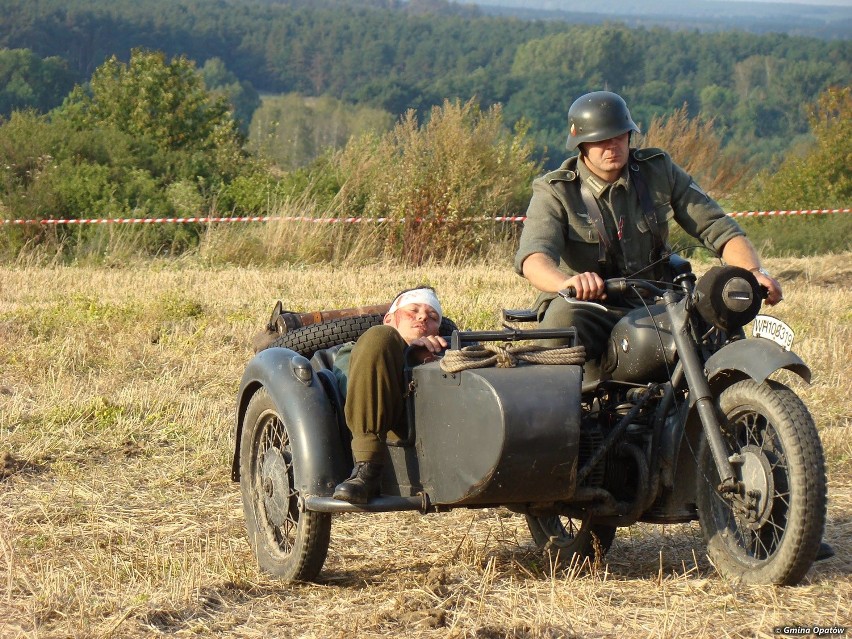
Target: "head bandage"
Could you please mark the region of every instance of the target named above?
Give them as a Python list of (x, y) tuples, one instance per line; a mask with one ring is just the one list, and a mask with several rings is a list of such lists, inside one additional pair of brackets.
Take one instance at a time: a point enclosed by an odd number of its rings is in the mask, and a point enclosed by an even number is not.
[(404, 292), (397, 297), (390, 306), (388, 313), (392, 313), (404, 306), (410, 304), (427, 304), (439, 314), (439, 321), (443, 315), (441, 305), (432, 289), (421, 288)]

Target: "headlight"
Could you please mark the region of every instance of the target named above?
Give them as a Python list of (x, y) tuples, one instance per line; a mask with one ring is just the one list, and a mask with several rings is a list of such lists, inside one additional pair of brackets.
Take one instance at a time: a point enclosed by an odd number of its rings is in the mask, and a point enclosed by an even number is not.
[(708, 322), (720, 329), (728, 331), (742, 327), (752, 320), (758, 314), (764, 296), (754, 275), (746, 269), (732, 266), (714, 266), (697, 283), (695, 291), (696, 308), (702, 317)]

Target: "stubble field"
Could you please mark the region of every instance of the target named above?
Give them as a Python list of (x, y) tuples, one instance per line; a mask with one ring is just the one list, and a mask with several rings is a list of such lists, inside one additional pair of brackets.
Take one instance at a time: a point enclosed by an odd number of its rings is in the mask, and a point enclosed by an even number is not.
[(243, 367), (251, 356), (251, 340), (278, 298), (292, 310), (306, 311), (385, 302), (399, 289), (424, 281), (437, 287), (449, 315), (463, 328), (496, 328), (499, 307), (524, 307), (535, 297), (529, 286), (503, 263), (407, 270), (391, 266), (339, 268), (205, 268), (191, 262), (152, 262), (117, 268), (1, 266), (0, 278), (0, 637), (383, 637), (515, 639), (583, 637), (773, 637), (775, 627), (844, 627), (852, 633), (852, 413), (847, 402), (852, 382), (852, 253), (809, 259), (767, 260), (785, 287), (785, 302), (773, 312), (798, 330), (794, 348), (815, 371), (812, 386), (786, 378), (807, 402), (819, 426), (827, 456), (830, 498), (826, 536), (838, 556), (814, 566), (801, 586), (788, 588), (742, 586), (722, 579), (707, 561), (697, 525), (638, 525), (621, 531), (603, 564), (553, 574), (534, 548), (522, 517), (497, 508), (427, 516), (411, 513), (336, 516), (329, 555), (318, 584), (285, 585), (258, 572), (245, 535), (238, 486), (229, 481), (234, 399)]

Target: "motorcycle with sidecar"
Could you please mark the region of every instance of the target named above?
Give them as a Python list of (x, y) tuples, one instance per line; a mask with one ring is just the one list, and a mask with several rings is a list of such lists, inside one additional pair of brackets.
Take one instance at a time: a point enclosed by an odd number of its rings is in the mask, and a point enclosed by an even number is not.
[[(763, 294), (753, 275), (744, 269), (718, 266), (697, 280), (688, 262), (671, 257), (674, 276), (669, 284), (636, 279), (608, 280), (608, 292), (640, 296), (643, 304), (617, 321), (599, 366), (521, 363), (512, 367), (475, 368), (449, 373), (437, 361), (408, 367), (407, 423), (390, 434), (380, 496), (361, 506), (331, 498), (334, 488), (352, 469), (349, 431), (343, 416), (344, 401), (332, 370), (338, 344), (349, 341), (380, 320), (381, 315), (334, 320), (290, 331), (247, 363), (238, 394), (232, 476), (240, 485), (248, 535), (261, 569), (288, 581), (316, 579), (326, 558), (334, 513), (403, 511), (442, 512), (458, 508), (504, 507), (525, 517), (534, 542), (557, 562), (569, 562), (607, 552), (618, 528), (639, 522), (668, 523), (699, 521), (711, 562), (722, 575), (749, 583), (793, 585), (804, 577), (817, 555), (826, 517), (826, 477), (820, 437), (807, 408), (793, 390), (769, 377), (783, 368), (810, 382), (810, 369), (790, 348), (793, 332), (781, 321), (759, 314)], [(452, 349), (489, 342), (508, 343), (575, 336), (574, 329), (518, 328), (535, 317), (532, 312), (503, 311), (504, 326), (495, 331), (458, 331), (450, 320), (443, 321)], [(588, 304), (563, 291), (554, 303)], [(753, 321), (754, 337), (746, 337), (743, 327)]]

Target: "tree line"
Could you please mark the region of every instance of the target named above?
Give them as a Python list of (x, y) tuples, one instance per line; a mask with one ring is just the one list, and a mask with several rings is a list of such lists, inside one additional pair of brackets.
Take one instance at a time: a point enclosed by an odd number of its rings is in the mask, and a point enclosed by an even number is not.
[[(337, 216), (404, 218), (414, 210), (436, 242), (434, 255), (407, 253), (416, 243), (408, 226), (394, 226), (390, 235), (363, 243), (414, 261), (440, 256), (441, 247), (459, 250), (459, 229), (464, 229), (464, 251), (473, 254), (490, 245), (493, 229), (480, 226), (484, 214), (520, 213), (527, 201), (532, 177), (547, 168), (546, 156), (561, 160), (566, 107), (577, 94), (603, 86), (623, 93), (647, 135), (638, 143), (662, 146), (731, 208), (846, 207), (852, 199), (847, 129), (852, 113), (846, 43), (753, 36), (636, 30), (613, 24), (593, 28), (484, 18), (474, 13), (449, 16), (458, 6), (436, 0), (400, 4), (395, 0), (288, 2), (245, 0), (158, 4), (159, 0), (103, 5), (67, 0), (68, 9), (43, 1), (20, 6), (29, 23), (14, 12), (2, 14), (0, 37), (31, 35), (53, 23), (52, 40), (34, 39), (32, 48), (0, 50), (0, 218), (159, 217), (293, 212)], [(340, 29), (351, 36), (336, 54), (353, 77), (338, 80), (333, 58), (320, 79), (314, 58), (293, 58), (288, 82), (242, 60), (235, 47), (211, 46), (215, 39), (259, 37), (259, 33), (238, 30), (269, 10), (268, 31), (278, 28), (272, 17), (301, 20), (287, 41), (289, 47), (308, 46), (307, 32), (319, 41)], [(26, 246), (58, 246), (73, 253), (113, 251), (103, 228), (6, 227), (0, 235), (0, 255), (13, 255)], [(79, 70), (67, 52), (85, 41), (91, 52), (104, 51), (120, 21), (127, 30), (144, 16), (148, 35), (165, 33), (194, 18), (196, 40), (160, 40), (160, 50), (144, 46), (106, 56), (90, 73)], [(179, 253), (197, 246), (206, 231), (201, 226), (146, 227), (130, 248), (145, 253)], [(811, 251), (848, 237), (848, 215), (837, 222), (805, 221)], [(356, 239), (351, 230), (330, 244), (326, 236), (294, 248), (325, 256), (328, 246), (346, 247)], [(71, 23), (102, 26), (84, 38), (69, 35), (64, 49), (57, 44)], [(681, 43), (666, 56), (649, 44), (655, 39)], [(239, 249), (239, 255), (281, 255), (261, 242), (255, 252)], [(378, 47), (378, 73), (360, 48)], [(419, 57), (446, 43), (442, 58)], [(263, 54), (271, 60), (282, 51), (270, 42)], [(368, 38), (364, 23), (385, 25)], [(396, 62), (399, 48), (408, 47), (412, 57)], [(503, 28), (497, 43), (486, 26)], [(412, 25), (431, 25), (415, 39)], [(784, 234), (792, 247), (803, 245), (791, 234)], [(271, 88), (289, 92), (259, 98)], [(394, 27), (399, 43), (384, 40)], [(35, 8), (56, 18), (45, 22)], [(197, 53), (165, 53), (168, 47)], [(642, 74), (665, 79), (640, 81)], [(320, 15), (330, 18), (320, 29)]]
[[(70, 78), (81, 83), (112, 54), (125, 61), (133, 48), (140, 47), (193, 59), (200, 65), (216, 57), (246, 91), (326, 96), (386, 111), (396, 118), (412, 107), (422, 115), (446, 99), (476, 99), (484, 108), (500, 103), (509, 126), (525, 118), (540, 155), (559, 159), (567, 106), (580, 93), (604, 87), (621, 93), (630, 103), (635, 119), (646, 127), (654, 116), (671, 113), (685, 105), (691, 117), (713, 118), (725, 145), (733, 141), (763, 163), (769, 162), (808, 130), (807, 105), (826, 88), (850, 84), (850, 41), (733, 32), (706, 33), (649, 28), (630, 28), (618, 23), (594, 25), (483, 16), (477, 9), (440, 0), (326, 0), (311, 2), (304, 0), (111, 0), (2, 0), (4, 18), (0, 23), (0, 49), (27, 49), (41, 60), (43, 69), (23, 70), (33, 60), (0, 61), (0, 79), (17, 75), (18, 83), (4, 87), (0, 114), (19, 106), (56, 107)], [(245, 129), (251, 115), (242, 113)]]

